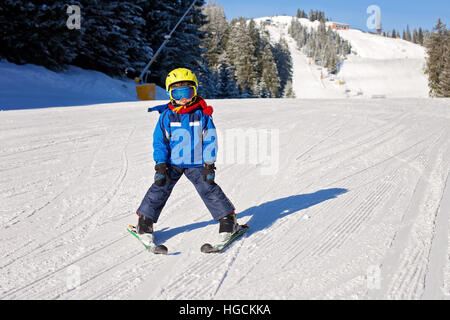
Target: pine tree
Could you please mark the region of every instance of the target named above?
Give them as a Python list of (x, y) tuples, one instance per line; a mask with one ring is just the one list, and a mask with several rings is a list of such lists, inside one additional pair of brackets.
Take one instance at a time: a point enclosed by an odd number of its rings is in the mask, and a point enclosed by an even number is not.
[(100, 1), (80, 0), (71, 2), (72, 5), (78, 5), (81, 10), (81, 29), (69, 29), (67, 23), (69, 16), (67, 12), (68, 4), (62, 1), (53, 1), (49, 4), (43, 4), (43, 1), (13, 1), (7, 0), (0, 3), (0, 20), (2, 35), (0, 42), (0, 55), (15, 63), (31, 63), (41, 65), (54, 70), (60, 70), (69, 64), (77, 65), (84, 68), (102, 71), (111, 75), (118, 75), (123, 76), (126, 69), (134, 73), (144, 65), (151, 54), (151, 49), (147, 44), (143, 32), (146, 23), (142, 18), (142, 11), (137, 0), (123, 1)]
[(342, 45), (343, 49), (342, 48), (343, 56), (344, 57), (350, 54), (352, 49), (351, 45), (348, 41), (344, 41)]
[[(68, 18), (67, 11), (68, 5), (63, 1), (52, 1), (51, 4), (43, 4), (43, 2), (38, 0), (27, 1), (17, 0), (5, 0), (0, 2), (0, 56), (11, 62), (19, 64), (31, 63), (44, 66), (53, 70), (62, 70), (66, 64), (70, 64), (76, 56), (81, 36), (80, 30), (70, 30), (66, 24)], [(74, 6), (80, 3), (77, 1), (73, 1)]]
[(405, 32), (405, 40), (410, 41), (412, 41), (412, 37), (409, 26), (408, 24)]
[(423, 31), (421, 27), (419, 27), (417, 38), (418, 44), (422, 45), (423, 47), (424, 43), (424, 35)]
[(274, 58), (278, 73), (280, 83), (280, 87), (279, 92), (276, 96), (282, 96), (284, 91), (287, 84), (292, 78), (293, 68), (293, 64), (289, 49), (288, 44), (284, 38), (281, 38), (279, 42), (275, 44), (272, 49)]
[(141, 68), (145, 65), (151, 54), (151, 49), (145, 42), (143, 31), (145, 27), (145, 21), (142, 17), (142, 11), (141, 7), (129, 1), (102, 1), (80, 0), (82, 5), (81, 9), (83, 18), (82, 25), (83, 34), (81, 46), (79, 53), (72, 63), (84, 68), (98, 70), (107, 74), (117, 76), (125, 76), (125, 69), (132, 70), (137, 70)]
[(204, 55), (208, 61), (210, 69), (213, 69), (217, 67), (219, 63), (219, 58), (225, 50), (225, 47), (228, 40), (229, 29), (224, 10), (220, 5), (213, 2), (208, 2), (206, 6), (204, 7), (203, 12), (207, 19), (207, 23), (200, 29), (206, 33), (206, 38), (202, 41), (202, 47), (206, 49)]
[(294, 40), (299, 41), (298, 39), (299, 35), (301, 32), (302, 27), (298, 20), (293, 18), (292, 20), (291, 18), (291, 22), (288, 28), (288, 32)]
[(299, 18), (308, 18), (306, 12), (304, 10), (298, 9), (297, 8), (297, 12), (296, 17)]
[(208, 67), (208, 63), (204, 57), (201, 57), (198, 61), (198, 65), (195, 71), (196, 76), (199, 84), (198, 94), (204, 98), (208, 98), (213, 99), (217, 98), (219, 94), (219, 89), (218, 91), (217, 84), (219, 79), (219, 75)]
[(326, 17), (325, 12), (320, 11), (319, 14), (318, 20), (321, 22), (325, 23), (327, 21)]
[(269, 97), (277, 97), (280, 87), (280, 81), (275, 61), (269, 44), (267, 44), (263, 50), (262, 61), (262, 78), (267, 89)]
[(222, 55), (219, 62), (217, 70), (218, 78), (216, 86), (217, 88), (217, 98), (239, 98), (239, 90), (236, 83), (235, 78), (235, 72), (233, 68), (229, 63), (226, 55)]
[(442, 69), (439, 75), (439, 81), (438, 88), (439, 96), (444, 97), (450, 97), (450, 33), (448, 29), (443, 33), (443, 47), (444, 45), (443, 54), (443, 60)]
[(423, 33), (423, 45), (426, 46), (426, 45), (429, 41), (431, 36), (431, 32), (429, 30), (425, 30)]
[(445, 77), (440, 74), (445, 70), (446, 60), (446, 53), (448, 56), (448, 51), (446, 51), (446, 41), (448, 41), (448, 32), (445, 26), (439, 18), (436, 25), (433, 29), (433, 32), (430, 37), (426, 44), (427, 49), (428, 53), (427, 66), (429, 77), (430, 96), (440, 97), (444, 96), (443, 88), (440, 83)]
[(299, 22), (293, 19), (289, 28), (289, 33), (294, 39), (301, 50), (317, 64), (325, 67), (329, 69), (329, 72), (337, 73), (337, 65), (340, 59), (351, 53), (351, 46), (349, 42), (341, 38), (338, 33), (326, 27), (324, 21), (321, 22), (317, 30), (313, 29), (308, 32), (307, 29), (302, 27)]
[(393, 29), (391, 35), (392, 38), (397, 38), (397, 34), (395, 29)]
[(286, 85), (282, 96), (284, 98), (295, 98), (295, 93), (293, 89), (292, 81), (290, 80), (289, 80)]
[(269, 41), (268, 36), (269, 36), (268, 31), (265, 35), (261, 35), (259, 30), (256, 25), (255, 21), (251, 18), (247, 26), (247, 32), (255, 49), (254, 54), (258, 61), (257, 65), (255, 67), (255, 71), (259, 74), (261, 74), (262, 70), (261, 61), (263, 53), (265, 46)]
[(412, 38), (412, 42), (416, 44), (418, 43), (418, 33), (416, 29), (414, 29), (413, 32)]
[(309, 15), (309, 20), (312, 22), (316, 20), (317, 20), (316, 17), (316, 16), (315, 12), (311, 9)]
[(236, 71), (236, 79), (238, 87), (244, 96), (248, 95), (252, 95), (260, 76), (258, 72), (259, 67), (258, 62), (258, 58), (256, 54), (257, 49), (250, 34), (250, 31), (244, 18), (239, 18), (231, 22), (230, 37), (230, 41), (228, 41), (226, 50), (231, 63), (234, 67)]
[(328, 57), (326, 64), (326, 68), (327, 68), (329, 73), (334, 74), (338, 73), (337, 72), (337, 64), (336, 53), (334, 47), (335, 46), (330, 46)]

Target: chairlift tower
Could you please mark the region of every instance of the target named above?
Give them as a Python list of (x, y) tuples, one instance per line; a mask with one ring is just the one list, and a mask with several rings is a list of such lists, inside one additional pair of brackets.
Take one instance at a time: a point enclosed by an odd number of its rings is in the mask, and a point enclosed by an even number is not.
[(382, 27), (381, 18), (381, 14), (379, 14), (377, 18), (377, 34), (381, 35), (382, 33)]

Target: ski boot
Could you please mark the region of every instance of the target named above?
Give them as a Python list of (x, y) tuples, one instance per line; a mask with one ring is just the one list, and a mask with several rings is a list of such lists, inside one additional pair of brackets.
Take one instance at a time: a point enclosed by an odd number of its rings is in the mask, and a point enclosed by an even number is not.
[(152, 245), (154, 244), (153, 231), (153, 221), (149, 218), (141, 214), (140, 213), (136, 230), (138, 234), (145, 244)]
[(220, 219), (219, 220), (219, 237), (220, 241), (224, 242), (229, 240), (233, 234), (237, 231), (239, 226), (237, 222), (236, 215), (234, 212)]
[(236, 215), (234, 212), (220, 219), (219, 220), (219, 239), (218, 243), (214, 244), (206, 243), (201, 246), (201, 252), (206, 253), (218, 253), (223, 251), (232, 243), (237, 239), (239, 239), (248, 229), (248, 224), (240, 225), (237, 222)]

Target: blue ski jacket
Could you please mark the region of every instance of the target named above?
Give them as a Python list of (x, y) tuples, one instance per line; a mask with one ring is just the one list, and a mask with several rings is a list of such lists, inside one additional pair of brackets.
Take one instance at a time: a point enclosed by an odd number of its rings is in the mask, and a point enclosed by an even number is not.
[(217, 149), (217, 140), (216, 129), (212, 119), (212, 115), (205, 114), (202, 108), (195, 109), (187, 113), (178, 113), (171, 109), (168, 104), (149, 109), (149, 111), (155, 110), (160, 112), (160, 116), (153, 135), (153, 158), (156, 163), (169, 163), (184, 168), (203, 166), (204, 163), (211, 163), (216, 161)]

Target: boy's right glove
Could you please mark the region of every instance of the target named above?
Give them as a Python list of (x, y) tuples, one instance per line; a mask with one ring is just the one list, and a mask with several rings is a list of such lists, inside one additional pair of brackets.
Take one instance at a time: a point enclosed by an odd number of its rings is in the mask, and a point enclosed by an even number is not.
[(157, 186), (163, 186), (169, 178), (168, 175), (168, 169), (166, 164), (164, 163), (160, 163), (155, 166), (155, 174), (154, 181)]

